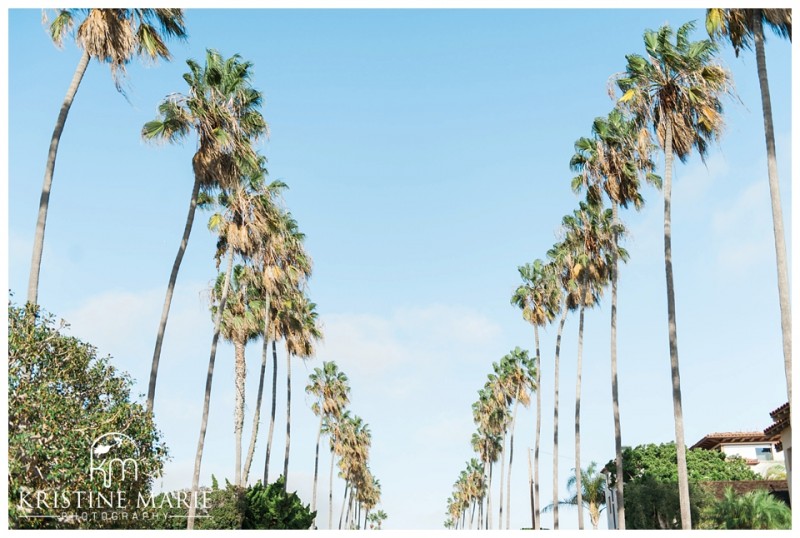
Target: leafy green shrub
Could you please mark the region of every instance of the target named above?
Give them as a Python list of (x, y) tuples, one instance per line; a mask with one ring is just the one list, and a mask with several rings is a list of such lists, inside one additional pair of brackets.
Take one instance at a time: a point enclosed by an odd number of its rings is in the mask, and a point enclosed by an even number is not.
[[(304, 506), (296, 493), (286, 493), (285, 488), (285, 481), (281, 475), (276, 482), (263, 487), (260, 481), (247, 488), (240, 488), (227, 481), (224, 489), (219, 488), (216, 478), (212, 477), (212, 488), (206, 491), (206, 506), (197, 510), (195, 528), (208, 530), (231, 529), (285, 529), (306, 530), (310, 528), (317, 512), (311, 511), (308, 505)], [(179, 529), (186, 528), (187, 509), (183, 507), (164, 505), (150, 521), (148, 529)], [(155, 506), (160, 507), (163, 495), (172, 495), (167, 493), (156, 498)]]
[(723, 497), (710, 505), (707, 510), (706, 516), (712, 528), (721, 529), (753, 529), (757, 530), (778, 529), (791, 529), (791, 509), (783, 502), (770, 495), (768, 491), (762, 489), (748, 492), (742, 495), (736, 494), (732, 488), (728, 486)]
[[(136, 501), (139, 495), (149, 496), (152, 478), (160, 473), (168, 453), (150, 416), (140, 404), (130, 401), (131, 378), (110, 365), (110, 357), (97, 359), (95, 347), (60, 332), (67, 325), (63, 322), (57, 328), (52, 315), (40, 312), (33, 305), (19, 308), (8, 303), (8, 411), (9, 527), (14, 528), (122, 528), (134, 526), (141, 516)], [(107, 487), (100, 472), (91, 477), (90, 466), (106, 457), (103, 450), (110, 451), (111, 457), (135, 461), (136, 473), (129, 473)], [(115, 498), (113, 508), (98, 506), (99, 495)], [(94, 446), (105, 434), (113, 435), (105, 446)], [(117, 492), (121, 490), (126, 502), (122, 507)], [(91, 493), (95, 502), (87, 502)]]

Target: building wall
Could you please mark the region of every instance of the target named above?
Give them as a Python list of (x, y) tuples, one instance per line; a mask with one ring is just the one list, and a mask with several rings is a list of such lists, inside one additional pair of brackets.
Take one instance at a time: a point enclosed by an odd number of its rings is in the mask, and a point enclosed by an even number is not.
[(734, 444), (721, 445), (720, 448), (727, 456), (739, 456), (748, 460), (758, 459), (759, 463), (751, 466), (751, 470), (765, 477), (768, 469), (775, 465), (784, 465), (784, 452), (777, 452), (773, 444), (769, 443), (736, 443)]

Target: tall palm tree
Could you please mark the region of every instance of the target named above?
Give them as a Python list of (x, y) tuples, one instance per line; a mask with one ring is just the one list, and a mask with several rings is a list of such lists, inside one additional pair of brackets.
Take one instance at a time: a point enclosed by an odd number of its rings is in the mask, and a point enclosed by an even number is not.
[(761, 93), (768, 166), (768, 180), (770, 192), (776, 260), (785, 373), (788, 399), (791, 406), (791, 308), (787, 258), (775, 142), (771, 101), (766, 66), (764, 25), (768, 26), (780, 37), (791, 39), (792, 9), (727, 9), (713, 8), (707, 10), (706, 25), (708, 33), (713, 39), (720, 36), (726, 37), (731, 42), (737, 57), (742, 49), (750, 49), (755, 45), (757, 69)]
[[(618, 476), (622, 476), (622, 442), (619, 406), (617, 365), (617, 289), (619, 261), (627, 261), (627, 254), (620, 247), (622, 229), (618, 214), (619, 205), (626, 209), (630, 204), (639, 211), (644, 202), (640, 192), (640, 176), (660, 189), (662, 180), (653, 173), (654, 165), (651, 157), (653, 146), (649, 136), (643, 136), (641, 130), (616, 107), (605, 118), (599, 117), (594, 120), (591, 138), (581, 137), (575, 144), (575, 153), (570, 162), (570, 168), (580, 174), (573, 179), (572, 188), (576, 192), (586, 189), (587, 201), (592, 204), (601, 204), (604, 192), (611, 202), (613, 222), (615, 226), (609, 271), (611, 284), (611, 315), (610, 351), (612, 410), (614, 423), (616, 462)], [(621, 480), (616, 482), (618, 529), (625, 530), (625, 518), (623, 484)]]
[[(302, 244), (302, 238), (291, 234), (288, 224), (295, 224), (289, 213), (277, 207), (274, 199), (286, 186), (283, 182), (274, 181), (267, 187), (267, 192), (256, 199), (256, 208), (264, 217), (266, 225), (251, 257), (254, 268), (252, 286), (261, 297), (263, 305), (262, 355), (256, 403), (249, 446), (243, 472), (244, 483), (247, 483), (255, 451), (255, 446), (260, 423), (260, 414), (270, 336), (274, 297), (279, 297), (281, 277), (285, 271), (290, 272), (301, 266), (297, 261), (297, 251), (302, 252), (304, 268), (303, 277), (307, 279), (310, 275), (310, 259), (306, 259)], [(277, 355), (273, 353), (273, 410), (269, 442), (271, 446), (274, 418), (277, 376)], [(263, 483), (268, 483), (266, 473)]]
[[(225, 274), (220, 274), (212, 293), (213, 300), (218, 302), (225, 279), (230, 281), (228, 296), (222, 316), (221, 327), (221, 334), (224, 339), (233, 344), (235, 351), (235, 398), (234, 415), (235, 463), (234, 484), (240, 487), (245, 485), (242, 472), (242, 437), (244, 420), (246, 369), (245, 350), (247, 343), (258, 338), (263, 323), (261, 317), (263, 311), (256, 290), (247, 285), (253, 280), (251, 267), (236, 264), (233, 268), (233, 272), (230, 278)], [(216, 306), (211, 311), (216, 314)]]
[(315, 454), (314, 476), (311, 511), (316, 512), (319, 455), (320, 440), (322, 433), (324, 420), (334, 420), (338, 419), (349, 401), (349, 382), (347, 376), (339, 370), (335, 362), (323, 362), (323, 367), (314, 369), (309, 379), (309, 383), (306, 387), (306, 392), (314, 396), (316, 400), (312, 406), (312, 412), (320, 417)]
[(729, 74), (713, 60), (717, 47), (709, 40), (690, 42), (689, 35), (695, 26), (690, 22), (683, 25), (675, 32), (666, 24), (657, 31), (647, 30), (643, 36), (648, 58), (635, 54), (628, 55), (626, 71), (617, 77), (617, 84), (623, 93), (619, 103), (632, 111), (639, 125), (653, 132), (665, 155), (664, 194), (664, 244), (667, 293), (669, 346), (672, 380), (682, 527), (691, 530), (691, 519), (679, 369), (676, 312), (672, 262), (671, 219), (673, 158), (677, 156), (682, 162), (687, 159), (694, 147), (703, 158), (707, 151), (708, 143), (717, 137), (723, 123), (721, 97), (730, 87)]
[[(535, 358), (536, 372), (535, 387), (541, 387), (541, 360), (538, 329), (545, 326), (554, 320), (560, 304), (560, 289), (556, 282), (555, 275), (542, 260), (537, 259), (531, 264), (527, 264), (518, 268), (523, 283), (516, 289), (512, 297), (511, 302), (522, 310), (523, 318), (533, 325), (535, 341)], [(537, 389), (537, 405), (533, 472), (534, 502), (533, 524), (534, 530), (540, 530), (539, 477), (539, 456), (541, 432), (541, 391)]]
[(575, 278), (576, 266), (573, 255), (565, 240), (554, 245), (547, 254), (550, 259), (549, 268), (545, 270), (553, 273), (561, 286), (563, 293), (563, 297), (559, 306), (561, 315), (556, 340), (554, 363), (554, 421), (553, 444), (553, 493), (555, 506), (553, 512), (553, 528), (558, 531), (559, 525), (559, 515), (557, 503), (558, 499), (558, 490), (559, 406), (559, 374), (561, 341), (567, 313), (578, 306), (578, 297), (577, 282)]
[(186, 39), (182, 9), (94, 9), (59, 9), (49, 27), (49, 33), (55, 44), (61, 47), (66, 35), (71, 32), (79, 21), (75, 34), (75, 43), (83, 51), (62, 105), (51, 137), (39, 206), (32, 256), (27, 301), (33, 304), (38, 303), (38, 289), (47, 216), (58, 147), (70, 108), (91, 58), (110, 65), (112, 76), (118, 90), (122, 90), (121, 83), (125, 73), (125, 66), (135, 57), (170, 60), (171, 56), (165, 41), (171, 38)]
[(347, 429), (347, 425), (351, 422), (352, 416), (348, 410), (343, 410), (339, 418), (335, 419), (327, 417), (323, 420), (323, 433), (327, 435), (329, 440), (330, 456), (329, 499), (329, 524), (328, 529), (331, 531), (333, 523), (333, 496), (334, 464), (336, 455), (343, 455), (345, 450), (345, 442), (344, 441)]
[(502, 450), (501, 439), (507, 418), (507, 411), (504, 405), (500, 405), (488, 387), (486, 386), (479, 391), (479, 400), (472, 405), (473, 413), (473, 419), (478, 428), (478, 432), (473, 435), (472, 444), (475, 451), (479, 453), (484, 464), (484, 469), (488, 468), (487, 492), (486, 529), (492, 529), (492, 507), (491, 498), (493, 465), (499, 458)]
[[(581, 413), (581, 396), (583, 337), (585, 308), (596, 305), (607, 282), (611, 258), (610, 252), (614, 247), (614, 238), (612, 211), (608, 209), (604, 210), (602, 206), (581, 202), (578, 209), (570, 216), (566, 216), (563, 221), (566, 231), (565, 241), (572, 250), (575, 261), (574, 277), (577, 281), (577, 301), (580, 312), (579, 317), (575, 417), (575, 451), (576, 469), (580, 469), (581, 440), (580, 433)], [(581, 474), (576, 474), (577, 502), (582, 505)], [(582, 510), (578, 513), (579, 530), (584, 528)]]
[[(592, 526), (595, 531), (598, 527), (600, 514), (605, 507), (605, 495), (604, 491), (605, 479), (603, 475), (597, 472), (595, 462), (591, 462), (589, 466), (569, 478), (567, 484), (567, 489), (571, 492), (571, 496), (558, 502), (560, 506), (582, 506), (588, 510)], [(577, 490), (578, 476), (580, 476), (581, 489)], [(552, 510), (553, 505), (550, 505), (545, 508), (546, 511)], [(582, 492), (579, 499), (578, 491)]]
[(291, 360), (293, 356), (304, 359), (312, 357), (315, 351), (315, 343), (323, 337), (316, 310), (316, 304), (310, 301), (304, 290), (294, 289), (277, 304), (276, 320), (281, 328), (285, 339), (287, 356), (287, 401), (286, 434), (283, 475), (288, 483), (288, 474), (291, 432)]
[(504, 487), (507, 437), (508, 429), (511, 418), (509, 410), (510, 398), (508, 394), (506, 379), (502, 378), (498, 363), (492, 363), (494, 373), (487, 375), (488, 379), (484, 386), (484, 390), (493, 402), (494, 407), (493, 411), (496, 415), (498, 435), (502, 441), (502, 447), (500, 453), (501, 458), (499, 494), (498, 495), (498, 528), (503, 529), (504, 495)]
[(264, 160), (256, 154), (251, 143), (267, 133), (267, 126), (260, 111), (262, 95), (250, 85), (252, 64), (235, 55), (226, 60), (215, 50), (207, 50), (204, 67), (191, 59), (187, 61), (190, 71), (183, 76), (189, 87), (187, 95), (171, 94), (160, 103), (158, 118), (145, 124), (142, 130), (144, 140), (177, 142), (182, 140), (193, 130), (197, 135), (197, 149), (192, 160), (194, 180), (187, 217), (182, 237), (170, 275), (155, 344), (148, 389), (147, 409), (152, 412), (159, 364), (165, 330), (178, 273), (188, 242), (198, 201), (202, 194), (205, 200), (219, 189), (230, 189), (242, 175), (236, 171), (236, 160), (245, 160), (250, 168), (263, 168)]
[(506, 529), (510, 529), (511, 491), (511, 471), (513, 462), (514, 432), (518, 405), (522, 404), (526, 409), (530, 403), (530, 395), (532, 391), (537, 390), (535, 383), (535, 363), (529, 356), (527, 351), (517, 347), (501, 359), (500, 368), (501, 376), (506, 391), (513, 401), (514, 405), (510, 423), (509, 464), (506, 485)]
[[(219, 203), (225, 210), (221, 213), (214, 213), (209, 222), (209, 228), (218, 232), (217, 251), (215, 256), (218, 270), (222, 259), (228, 257), (226, 276), (219, 294), (219, 303), (211, 306), (216, 309), (214, 317), (214, 327), (205, 387), (202, 416), (194, 467), (191, 495), (196, 496), (198, 489), (205, 437), (207, 431), (211, 392), (217, 345), (221, 329), (222, 315), (225, 310), (235, 256), (247, 261), (247, 255), (252, 253), (254, 244), (264, 228), (264, 223), (260, 221), (258, 212), (253, 210), (253, 197), (249, 190), (254, 186), (259, 187), (263, 180), (265, 171), (260, 165), (261, 161), (256, 159), (259, 165), (254, 168), (248, 166), (249, 160), (234, 158), (232, 170), (240, 176), (241, 183), (228, 192), (223, 191), (219, 198)], [(189, 530), (193, 529), (197, 503), (190, 503), (187, 524)]]

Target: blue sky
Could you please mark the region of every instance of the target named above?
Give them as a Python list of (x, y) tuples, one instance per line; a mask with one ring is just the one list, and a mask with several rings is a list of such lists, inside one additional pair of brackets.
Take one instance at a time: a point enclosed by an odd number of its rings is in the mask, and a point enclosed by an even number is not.
[[(381, 482), (388, 529), (440, 528), (452, 484), (470, 456), (471, 406), (493, 363), (516, 346), (533, 349), (533, 332), (508, 301), (518, 282), (516, 266), (546, 255), (563, 216), (577, 207), (568, 166), (575, 139), (589, 134), (592, 120), (613, 108), (606, 88), (609, 76), (624, 69), (626, 53), (642, 53), (644, 29), (698, 20), (694, 39), (704, 38), (703, 10), (317, 10), (187, 10), (188, 42), (172, 44), (173, 63), (129, 66), (125, 100), (115, 89), (107, 67), (92, 62), (75, 99), (60, 145), (51, 199), (39, 297), (44, 308), (71, 322), (71, 333), (92, 343), (137, 380), (135, 393), (144, 393), (167, 278), (183, 227), (192, 185), (192, 138), (181, 146), (152, 146), (140, 140), (141, 125), (155, 117), (158, 102), (169, 93), (185, 91), (186, 58), (202, 60), (206, 47), (240, 55), (254, 64), (253, 85), (263, 92), (271, 137), (261, 145), (272, 177), (290, 185), (284, 201), (299, 222), (315, 264), (309, 294), (318, 305), (326, 337), (315, 360), (294, 363), (292, 445), (289, 486), (309, 500), (317, 423), (303, 390), (309, 373), (324, 360), (335, 360), (352, 380), (352, 411), (369, 423), (373, 436), (371, 469)], [(726, 130), (703, 164), (697, 156), (675, 167), (673, 238), (680, 354), (687, 443), (692, 444), (709, 432), (764, 429), (771, 411), (786, 401), (760, 98), (753, 54), (737, 58), (725, 47), (719, 58), (733, 74), (739, 100), (726, 100)], [(8, 15), (8, 285), (17, 303), (25, 297), (36, 213), (49, 136), (80, 53), (70, 42), (60, 51), (47, 38), (39, 10), (11, 10)], [(619, 362), (623, 444), (674, 440), (665, 306), (661, 194), (648, 187), (642, 212), (622, 214), (631, 231), (627, 246), (632, 258), (619, 277)], [(207, 215), (198, 215), (181, 271), (162, 356), (155, 412), (172, 456), (161, 487), (184, 487), (190, 483), (211, 333), (207, 287), (214, 278), (214, 239), (205, 226)], [(583, 466), (593, 460), (602, 465), (613, 456), (608, 343), (609, 309), (604, 305), (586, 315), (582, 437)], [(219, 350), (202, 478), (233, 476), (233, 348), (225, 343)], [(767, 52), (783, 200), (791, 250), (791, 45), (770, 37)], [(560, 488), (574, 465), (572, 424), (577, 317), (567, 318), (561, 364)], [(543, 368), (542, 505), (552, 500), (551, 477), (554, 325), (542, 335)], [(533, 446), (533, 409), (518, 419), (514, 468), (512, 528), (529, 525), (525, 447)], [(256, 387), (261, 344), (249, 346), (247, 439)], [(272, 476), (276, 476), (283, 456), (285, 395), (280, 391)], [(321, 460), (320, 527), (327, 528), (327, 453)], [(267, 428), (261, 428), (253, 474), (260, 476)], [(577, 527), (576, 511), (563, 510), (561, 528)], [(337, 504), (344, 484), (336, 480), (334, 494)], [(279, 377), (285, 376), (285, 356), (280, 354)]]

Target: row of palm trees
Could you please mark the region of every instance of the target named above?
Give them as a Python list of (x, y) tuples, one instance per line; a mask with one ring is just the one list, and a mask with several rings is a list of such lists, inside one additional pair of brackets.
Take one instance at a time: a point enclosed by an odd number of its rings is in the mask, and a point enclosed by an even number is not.
[[(255, 453), (270, 340), (272, 344), (272, 401), (263, 480), (267, 484), (276, 416), (277, 376), (277, 341), (283, 341), (286, 349), (287, 409), (283, 476), (288, 478), (291, 432), (291, 357), (307, 358), (314, 355), (315, 344), (322, 336), (316, 308), (306, 292), (313, 262), (303, 246), (304, 238), (291, 214), (279, 202), (285, 183), (267, 181), (266, 160), (255, 146), (269, 131), (261, 112), (262, 94), (251, 86), (252, 64), (235, 55), (227, 59), (215, 50), (207, 50), (204, 64), (188, 59), (189, 71), (183, 77), (188, 87), (186, 93), (171, 93), (159, 105), (157, 118), (145, 124), (140, 134), (147, 141), (176, 143), (194, 134), (197, 146), (192, 161), (194, 177), (186, 223), (170, 275), (156, 339), (147, 396), (147, 409), (152, 413), (161, 352), (173, 294), (198, 207), (213, 210), (208, 227), (217, 234), (216, 269), (225, 263), (227, 268), (219, 274), (210, 292), (214, 328), (207, 372), (203, 409), (192, 482), (192, 493), (197, 491), (207, 429), (216, 352), (220, 335), (235, 347), (235, 390), (234, 413), (235, 458), (234, 485), (247, 486)], [(110, 64), (119, 90), (125, 65), (136, 55), (170, 58), (165, 42), (168, 37), (186, 38), (182, 9), (123, 10), (119, 9), (58, 10), (49, 30), (58, 45), (81, 17), (75, 39), (84, 52), (58, 119), (48, 160), (32, 263), (28, 300), (34, 304), (38, 299), (38, 282), (48, 201), (58, 144), (71, 103), (91, 57)], [(366, 466), (370, 437), (368, 428), (360, 419), (341, 412), (349, 390), (345, 379), (344, 403), (332, 405), (325, 390), (319, 414), (330, 437), (352, 496), (345, 524), (359, 526), (363, 507), (365, 524), (370, 511), (380, 500), (380, 487)], [(247, 343), (260, 339), (263, 343), (259, 381), (250, 440), (245, 455), (243, 448)], [(193, 529), (196, 507), (191, 505), (187, 526)], [(324, 363), (326, 375), (333, 363)], [(315, 467), (314, 506), (317, 479)], [(379, 526), (381, 518), (371, 520)]]
[[(616, 107), (604, 118), (596, 118), (589, 137), (578, 138), (569, 167), (576, 173), (571, 182), (572, 189), (585, 195), (577, 210), (562, 219), (561, 238), (547, 253), (547, 262), (540, 259), (518, 268), (522, 282), (512, 297), (512, 303), (522, 309), (523, 318), (533, 325), (536, 345), (536, 386), (541, 387), (541, 374), (538, 330), (559, 318), (554, 364), (553, 527), (558, 529), (558, 461), (559, 361), (561, 337), (568, 310), (579, 311), (575, 414), (575, 468), (580, 470), (580, 408), (584, 310), (596, 304), (607, 287), (611, 287), (611, 373), (617, 474), (622, 474), (622, 452), (617, 373), (616, 333), (618, 265), (628, 257), (620, 243), (626, 232), (619, 218), (619, 207), (642, 208), (641, 184), (646, 182), (664, 190), (664, 252), (668, 313), (668, 332), (682, 525), (686, 530), (691, 528), (678, 353), (676, 312), (673, 279), (671, 232), (671, 192), (674, 157), (684, 162), (694, 150), (704, 159), (710, 143), (718, 137), (723, 123), (722, 97), (733, 92), (729, 73), (716, 62), (717, 45), (712, 39), (689, 41), (694, 24), (689, 22), (674, 31), (667, 25), (643, 35), (647, 55), (629, 54), (625, 71), (611, 78), (618, 91)], [(763, 55), (763, 23), (768, 23), (783, 37), (791, 34), (791, 10), (707, 10), (707, 25), (710, 36), (728, 35), (737, 51), (755, 40), (758, 54)], [(787, 290), (781, 274), (785, 269), (784, 245), (775, 167), (774, 145), (764, 73), (762, 84), (770, 170), (787, 383), (791, 375), (790, 355), (791, 351), (790, 321), (783, 314), (788, 311)], [(539, 454), (541, 423), (541, 397), (538, 391), (534, 460), (534, 528), (539, 529)], [(617, 482), (617, 519), (619, 528), (625, 529), (623, 483)], [(663, 182), (655, 173), (654, 157), (658, 149), (663, 152), (665, 161)], [(582, 506), (582, 473), (575, 474), (576, 504)], [(583, 529), (583, 512), (579, 510), (579, 528)]]
[[(519, 404), (529, 407), (532, 393), (537, 390), (536, 377), (536, 361), (529, 356), (528, 351), (517, 347), (492, 365), (494, 371), (489, 374), (484, 387), (478, 391), (478, 400), (472, 405), (473, 419), (478, 429), (472, 436), (471, 443), (477, 457), (470, 460), (455, 483), (452, 496), (448, 498), (446, 528), (465, 528), (469, 511), (469, 528), (473, 529), (476, 507), (478, 514), (477, 529), (494, 529), (491, 497), (494, 463), (501, 461), (497, 529), (510, 528), (511, 508), (511, 475), (514, 452), (514, 432)], [(508, 470), (504, 468), (508, 453)], [(504, 480), (506, 497), (504, 502)], [(484, 499), (487, 507), (484, 512)]]
[(323, 434), (328, 436), (330, 452), (329, 529), (333, 529), (333, 480), (334, 462), (338, 457), (339, 477), (345, 480), (344, 498), (338, 529), (366, 529), (369, 521), (378, 528), (387, 515), (382, 510), (369, 514), (381, 501), (381, 488), (379, 480), (373, 475), (369, 467), (369, 453), (371, 445), (371, 433), (368, 425), (361, 417), (351, 414), (348, 408), (350, 388), (347, 376), (339, 370), (335, 362), (323, 362), (323, 367), (314, 369), (305, 390), (315, 398), (311, 409), (319, 418), (315, 455), (314, 476), (311, 510), (315, 511), (317, 507), (317, 493), (320, 439)]

